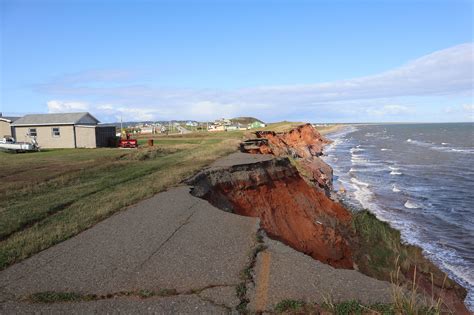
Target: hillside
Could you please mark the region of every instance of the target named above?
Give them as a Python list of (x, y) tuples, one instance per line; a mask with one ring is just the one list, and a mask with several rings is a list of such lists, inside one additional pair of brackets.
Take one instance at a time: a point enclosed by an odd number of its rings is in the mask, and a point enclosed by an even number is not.
[(255, 121), (257, 121), (263, 123), (265, 123), (264, 122), (256, 118), (252, 117), (238, 117), (230, 119), (233, 123), (239, 123), (245, 125), (249, 124)]

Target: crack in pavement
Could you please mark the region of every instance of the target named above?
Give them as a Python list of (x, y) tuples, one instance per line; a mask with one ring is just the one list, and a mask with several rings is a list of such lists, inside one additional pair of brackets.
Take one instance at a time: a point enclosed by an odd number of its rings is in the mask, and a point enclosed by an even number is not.
[[(196, 212), (196, 210), (194, 210), (184, 221), (184, 222), (179, 225), (170, 235), (167, 239), (160, 244), (157, 249), (152, 252), (142, 263), (135, 268), (135, 270), (140, 268), (144, 266), (153, 256), (159, 252), (162, 247), (168, 243), (179, 230), (187, 224), (188, 224), (191, 218)], [(188, 210), (190, 210), (197, 205), (197, 200), (195, 203), (188, 208)]]
[[(61, 300), (48, 302), (34, 301), (29, 299), (36, 294), (43, 293), (65, 293), (67, 292), (55, 291), (38, 292), (25, 296), (4, 300), (6, 301), (27, 302), (35, 304), (46, 304), (67, 303), (71, 303), (79, 301), (86, 302), (91, 302), (116, 298), (127, 298), (140, 297), (141, 299), (156, 298), (163, 298), (175, 296), (190, 296), (194, 295), (203, 300), (210, 302), (215, 305), (231, 309), (232, 308), (224, 304), (220, 304), (212, 300), (213, 299), (200, 296), (204, 291), (215, 288), (228, 287), (234, 287), (238, 284), (211, 284), (203, 287), (185, 290), (180, 292), (174, 289), (164, 289), (156, 291), (150, 290), (145, 290), (123, 291), (108, 293), (98, 294), (78, 293), (75, 301), (65, 301)], [(74, 293), (68, 291), (69, 294)]]

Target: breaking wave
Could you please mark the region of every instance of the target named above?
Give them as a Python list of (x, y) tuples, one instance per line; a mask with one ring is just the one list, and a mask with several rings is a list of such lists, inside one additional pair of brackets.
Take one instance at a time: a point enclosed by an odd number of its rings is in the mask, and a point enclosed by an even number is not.
[(422, 207), (421, 205), (417, 203), (410, 200), (407, 200), (404, 205), (406, 208), (411, 209), (417, 209)]

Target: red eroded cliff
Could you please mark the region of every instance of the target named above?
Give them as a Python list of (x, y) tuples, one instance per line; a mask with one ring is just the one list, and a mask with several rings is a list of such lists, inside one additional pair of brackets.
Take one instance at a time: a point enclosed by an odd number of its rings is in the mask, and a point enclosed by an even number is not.
[(277, 133), (270, 131), (260, 131), (255, 133), (258, 139), (249, 140), (247, 145), (241, 145), (241, 151), (254, 154), (272, 154), (276, 156), (286, 156), (300, 160), (298, 164), (307, 179), (311, 180), (315, 185), (324, 191), (328, 196), (332, 188), (332, 179), (333, 175), (332, 168), (318, 157), (322, 155), (323, 146), (331, 142), (322, 136), (311, 124), (306, 124), (297, 127), (287, 132)]
[(331, 142), (330, 141), (321, 136), (319, 132), (310, 124), (306, 124), (297, 127), (287, 132), (281, 133), (276, 133), (272, 131), (260, 131), (256, 132), (257, 138), (264, 138), (268, 140), (268, 148), (264, 146), (261, 147), (261, 153), (271, 153), (277, 156), (289, 155), (290, 156), (302, 158), (309, 158), (315, 156), (319, 156), (322, 154), (323, 146)]
[(339, 204), (326, 197), (324, 193), (313, 188), (302, 178), (287, 158), (281, 158), (258, 163), (234, 166), (224, 169), (204, 171), (192, 180), (194, 187), (193, 194), (203, 198), (220, 208), (242, 215), (260, 218), (262, 227), (270, 237), (277, 239), (298, 250), (311, 256), (316, 259), (338, 268), (353, 268), (352, 257), (348, 237), (344, 232), (349, 230), (351, 219), (350, 213)]

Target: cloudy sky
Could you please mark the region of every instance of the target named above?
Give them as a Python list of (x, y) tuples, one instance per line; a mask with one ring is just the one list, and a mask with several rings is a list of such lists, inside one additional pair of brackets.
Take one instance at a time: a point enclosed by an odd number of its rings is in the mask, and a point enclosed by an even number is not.
[(214, 119), (221, 117), (254, 116), (266, 121), (291, 120), (336, 122), (415, 121), (474, 121), (474, 73), (473, 2), (468, 0), (423, 0), (305, 1), (291, 0), (190, 1), (56, 0), (0, 0), (0, 7), (0, 103), (3, 114), (18, 115), (33, 113), (89, 111), (104, 122), (123, 120)]

